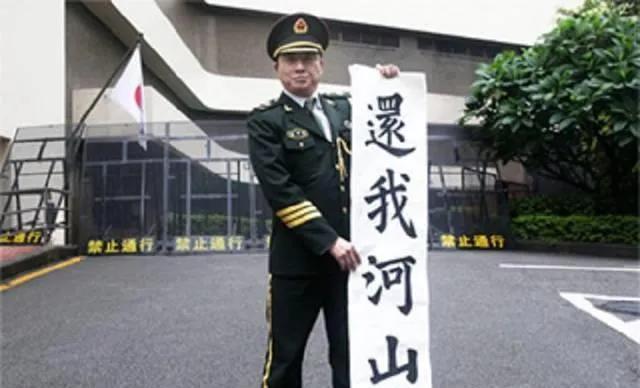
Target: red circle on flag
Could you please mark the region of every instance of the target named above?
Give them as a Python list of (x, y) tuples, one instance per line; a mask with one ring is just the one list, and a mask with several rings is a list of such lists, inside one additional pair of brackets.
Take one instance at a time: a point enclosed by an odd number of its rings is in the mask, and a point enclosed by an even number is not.
[(142, 89), (141, 85), (138, 85), (135, 90), (135, 96), (134, 94), (135, 100), (135, 101), (139, 109), (142, 110)]

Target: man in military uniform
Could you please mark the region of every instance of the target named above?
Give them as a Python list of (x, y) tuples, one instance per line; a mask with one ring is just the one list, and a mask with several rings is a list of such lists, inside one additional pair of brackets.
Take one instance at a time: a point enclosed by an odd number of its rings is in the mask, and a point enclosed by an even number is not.
[[(321, 309), (323, 310), (329, 343), (329, 358), (334, 388), (349, 388), (347, 312), (347, 282), (349, 271), (354, 270), (360, 261), (357, 251), (349, 241), (349, 188), (350, 122), (351, 108), (347, 96), (319, 94), (317, 90), (324, 64), (322, 56), (328, 45), (329, 36), (326, 24), (313, 15), (298, 13), (281, 18), (275, 23), (267, 40), (267, 50), (284, 89), (279, 98), (255, 109), (248, 119), (250, 158), (264, 194), (274, 212), (269, 265), (269, 293), (267, 307), (269, 337), (262, 384), (262, 388), (301, 388), (302, 362), (307, 339)], [(396, 65), (379, 66), (380, 73), (386, 77), (394, 77), (398, 72)]]

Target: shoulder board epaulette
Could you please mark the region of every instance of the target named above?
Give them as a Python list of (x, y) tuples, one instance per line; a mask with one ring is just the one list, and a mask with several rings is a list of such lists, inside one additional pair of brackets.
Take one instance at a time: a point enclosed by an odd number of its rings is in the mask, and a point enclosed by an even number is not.
[(326, 98), (335, 99), (346, 99), (351, 98), (351, 96), (350, 92), (344, 92), (342, 93), (327, 93), (322, 95), (326, 97)]
[(254, 109), (254, 110), (261, 111), (265, 111), (275, 107), (278, 105), (276, 99), (272, 99), (260, 105), (255, 108)]

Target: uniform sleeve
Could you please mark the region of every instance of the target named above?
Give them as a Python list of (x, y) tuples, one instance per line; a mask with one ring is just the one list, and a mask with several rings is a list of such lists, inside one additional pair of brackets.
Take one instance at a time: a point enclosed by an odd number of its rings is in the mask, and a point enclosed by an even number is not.
[(302, 189), (291, 181), (290, 175), (284, 163), (282, 144), (276, 128), (268, 121), (252, 115), (248, 120), (249, 142), (249, 153), (251, 162), (264, 194), (275, 214), (285, 226), (301, 239), (306, 247), (316, 255), (321, 255), (328, 251), (338, 237), (337, 233), (329, 224), (316, 207), (306, 198)]

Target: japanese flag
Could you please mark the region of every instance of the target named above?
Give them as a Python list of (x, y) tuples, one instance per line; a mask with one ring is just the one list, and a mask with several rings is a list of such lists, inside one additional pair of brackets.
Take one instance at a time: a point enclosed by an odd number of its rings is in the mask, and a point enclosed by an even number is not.
[(135, 49), (129, 61), (110, 94), (111, 99), (116, 102), (135, 119), (138, 124), (139, 145), (146, 151), (147, 146), (146, 141), (146, 129), (144, 117), (144, 89), (141, 58), (140, 53), (140, 48), (138, 45)]

